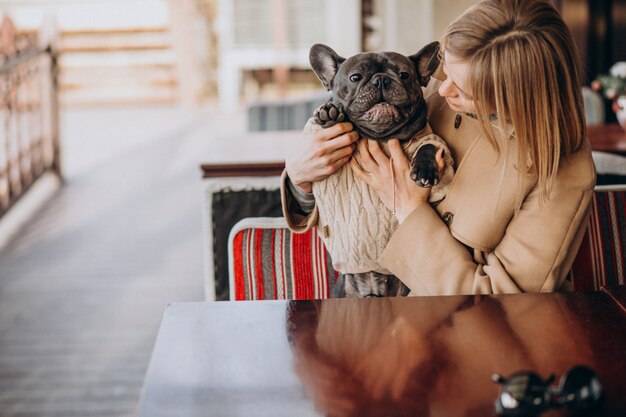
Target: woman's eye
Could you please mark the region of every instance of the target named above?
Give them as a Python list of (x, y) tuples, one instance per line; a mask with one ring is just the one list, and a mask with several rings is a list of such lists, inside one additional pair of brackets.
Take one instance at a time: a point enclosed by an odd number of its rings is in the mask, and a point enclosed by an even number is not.
[(400, 72), (399, 75), (400, 79), (405, 80), (409, 78), (409, 73), (405, 72)]
[(362, 75), (360, 74), (352, 74), (349, 79), (353, 82), (357, 82), (361, 80), (362, 79)]

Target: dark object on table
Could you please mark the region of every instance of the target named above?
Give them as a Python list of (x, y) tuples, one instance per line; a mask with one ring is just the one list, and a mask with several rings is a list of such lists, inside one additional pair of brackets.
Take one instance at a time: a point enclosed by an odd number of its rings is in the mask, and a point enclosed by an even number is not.
[(496, 414), (503, 416), (536, 416), (552, 408), (559, 408), (563, 407), (575, 413), (586, 412), (601, 404), (603, 397), (603, 390), (597, 375), (593, 370), (588, 367), (580, 365), (572, 368), (562, 376), (560, 383), (556, 387), (550, 386), (555, 377), (551, 374), (545, 381), (534, 372), (524, 371), (513, 374), (508, 379), (496, 374), (492, 380), (502, 385), (499, 395), (495, 403)]

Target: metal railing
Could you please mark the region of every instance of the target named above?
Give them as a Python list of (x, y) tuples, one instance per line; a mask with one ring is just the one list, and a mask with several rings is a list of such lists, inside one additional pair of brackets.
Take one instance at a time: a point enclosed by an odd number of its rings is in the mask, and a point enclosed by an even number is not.
[(47, 172), (52, 172), (61, 178), (58, 101), (57, 88), (57, 77), (58, 73), (57, 54), (51, 46), (43, 48), (31, 47), (0, 60), (0, 219), (35, 182), (39, 178)]

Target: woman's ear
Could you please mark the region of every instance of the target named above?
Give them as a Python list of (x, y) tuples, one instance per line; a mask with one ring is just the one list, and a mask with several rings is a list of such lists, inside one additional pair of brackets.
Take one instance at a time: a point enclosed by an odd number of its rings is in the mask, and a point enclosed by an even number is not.
[(311, 47), (309, 57), (310, 63), (315, 74), (322, 82), (325, 88), (330, 91), (332, 88), (332, 81), (338, 70), (340, 65), (346, 60), (337, 54), (334, 50), (327, 46), (322, 44), (316, 44)]
[(436, 40), (423, 47), (420, 51), (413, 55), (409, 56), (409, 58), (414, 64), (417, 72), (420, 78), (420, 82), (422, 86), (426, 86), (431, 76), (439, 66), (440, 62), (439, 53), (440, 44)]

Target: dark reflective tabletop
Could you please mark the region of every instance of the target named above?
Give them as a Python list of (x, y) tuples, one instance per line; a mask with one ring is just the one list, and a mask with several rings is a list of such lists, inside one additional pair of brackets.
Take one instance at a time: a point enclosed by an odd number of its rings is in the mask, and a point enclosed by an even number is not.
[(617, 303), (622, 307), (626, 314), (626, 286), (619, 286), (621, 287), (607, 288), (603, 288), (603, 291), (607, 292), (614, 300)]
[[(557, 378), (574, 365), (586, 365), (597, 371), (606, 393), (605, 405), (586, 416), (626, 416), (626, 313), (610, 294), (595, 293), (399, 298), (353, 300), (186, 303), (172, 304), (166, 309), (145, 382), (139, 413), (141, 417), (194, 416), (495, 416), (494, 403), (500, 387), (490, 379), (494, 373), (506, 375), (522, 370), (532, 370), (544, 378), (553, 373)], [(568, 415), (560, 410), (549, 412), (546, 416)]]

